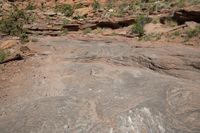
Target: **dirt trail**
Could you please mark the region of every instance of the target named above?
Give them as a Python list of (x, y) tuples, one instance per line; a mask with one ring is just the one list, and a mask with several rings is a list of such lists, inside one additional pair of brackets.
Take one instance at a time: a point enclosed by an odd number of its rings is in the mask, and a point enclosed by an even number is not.
[(200, 133), (200, 124), (199, 120), (200, 116), (200, 87), (200, 49), (181, 45), (138, 45), (136, 42), (131, 45), (124, 42), (117, 42), (113, 40), (107, 41), (82, 41), (67, 39), (63, 37), (41, 37), (38, 42), (30, 45), (31, 48), (37, 51), (36, 55), (25, 60), (14, 63), (8, 63), (5, 67), (1, 66), (0, 75), (0, 89), (1, 93), (0, 110), (0, 131), (3, 133), (94, 133), (184, 133)]

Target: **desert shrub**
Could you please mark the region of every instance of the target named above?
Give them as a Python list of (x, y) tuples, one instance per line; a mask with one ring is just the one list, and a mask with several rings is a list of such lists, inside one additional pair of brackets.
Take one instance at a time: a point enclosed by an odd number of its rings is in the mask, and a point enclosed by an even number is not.
[(185, 6), (185, 1), (187, 0), (177, 0), (175, 4), (177, 6), (181, 8)]
[(107, 9), (112, 9), (114, 6), (114, 0), (108, 0), (107, 4), (106, 2)]
[(197, 28), (187, 30), (186, 33), (186, 39), (188, 40), (189, 39), (197, 36), (200, 35), (200, 25), (198, 26), (195, 27)]
[(93, 10), (97, 10), (101, 8), (101, 6), (99, 2), (97, 1), (99, 0), (93, 0), (92, 6), (93, 8)]
[(70, 20), (68, 19), (63, 19), (63, 25), (66, 25), (70, 23)]
[(4, 61), (6, 57), (6, 52), (0, 49), (0, 62)]
[(74, 5), (74, 9), (77, 9), (85, 7), (83, 3), (78, 3)]
[(8, 35), (15, 36), (19, 36), (21, 39), (20, 35), (21, 36), (26, 34), (25, 28), (24, 30), (23, 25), (29, 21), (30, 17), (27, 15), (26, 14), (23, 10), (20, 10), (16, 8), (12, 10), (11, 10), (7, 16), (3, 16), (3, 17), (0, 21), (0, 30), (3, 34), (4, 33)]
[(72, 6), (69, 4), (65, 4), (61, 5), (57, 5), (55, 8), (56, 11), (59, 12), (63, 13), (64, 15), (68, 17), (72, 16), (72, 15), (74, 11), (73, 6)]
[(27, 36), (26, 32), (22, 32), (19, 37), (20, 37), (20, 41), (23, 43), (25, 43), (29, 41), (28, 34)]
[(149, 18), (144, 16), (145, 15), (140, 15), (138, 16), (137, 17), (136, 22), (132, 25), (131, 32), (140, 35), (138, 36), (143, 36), (145, 31), (144, 30), (145, 23), (146, 24), (150, 22), (150, 19)]
[(124, 2), (123, 3), (119, 5), (118, 14), (119, 16), (123, 16), (129, 9), (130, 8), (128, 4), (129, 3)]
[(93, 30), (91, 28), (87, 28), (83, 30), (83, 34), (87, 34), (91, 32)]
[(191, 5), (195, 5), (200, 4), (200, 0), (189, 0), (189, 2)]
[(149, 41), (156, 41), (161, 39), (161, 34), (159, 33), (150, 33), (152, 34), (148, 34), (141, 37), (140, 40)]
[(26, 10), (35, 10), (36, 8), (36, 7), (33, 3), (29, 3), (26, 8)]

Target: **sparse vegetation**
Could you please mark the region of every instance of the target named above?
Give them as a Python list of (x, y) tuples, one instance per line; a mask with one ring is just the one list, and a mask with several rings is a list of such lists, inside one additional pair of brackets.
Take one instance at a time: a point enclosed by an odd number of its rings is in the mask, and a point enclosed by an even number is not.
[(171, 19), (166, 19), (165, 21), (165, 25), (170, 26), (168, 27), (173, 27), (177, 26), (177, 22), (173, 20), (170, 18)]
[(70, 20), (68, 19), (63, 19), (63, 25), (69, 24), (70, 22)]
[(109, 0), (107, 3), (107, 8), (108, 10), (113, 8), (114, 6), (114, 0)]
[(4, 61), (6, 57), (6, 52), (4, 50), (0, 49), (0, 62)]
[(87, 34), (91, 32), (93, 30), (91, 28), (87, 28), (83, 30), (83, 34)]
[(66, 28), (64, 28), (63, 31), (63, 35), (65, 35), (69, 33), (69, 30)]
[(195, 5), (200, 4), (200, 0), (189, 0), (189, 2), (191, 5)]
[(136, 20), (136, 21), (132, 26), (131, 32), (140, 35), (138, 36), (143, 36), (145, 31), (144, 30), (144, 25), (150, 22), (150, 19), (147, 17), (143, 15), (139, 15)]
[(73, 7), (71, 6), (73, 5), (68, 4), (64, 4), (62, 5), (57, 5), (55, 8), (56, 11), (59, 12), (63, 13), (64, 15), (68, 17), (72, 16), (72, 15), (74, 11)]
[(84, 7), (83, 3), (78, 3), (74, 5), (74, 9), (84, 8), (82, 7)]
[(26, 32), (22, 32), (19, 37), (20, 37), (20, 41), (23, 43), (25, 43), (29, 41), (28, 34), (27, 36)]
[(33, 3), (29, 3), (26, 8), (26, 10), (35, 10), (36, 8), (36, 7)]
[(196, 26), (196, 28), (187, 30), (186, 32), (186, 36), (185, 41), (188, 41), (189, 39), (197, 36), (200, 35), (200, 25)]
[(93, 0), (92, 6), (93, 8), (93, 10), (97, 10), (101, 8), (101, 7), (100, 3), (96, 0)]
[(123, 3), (119, 5), (118, 14), (118, 16), (122, 16), (128, 11), (129, 7), (128, 3), (124, 2)]
[(148, 34), (141, 37), (140, 40), (149, 41), (156, 41), (161, 39), (161, 34), (159, 33), (150, 33), (152, 34)]
[(21, 41), (25, 41), (28, 37), (24, 28), (23, 27), (24, 24), (29, 22), (30, 18), (31, 17), (27, 15), (24, 11), (25, 10), (20, 10), (17, 8), (13, 9), (15, 10), (11, 10), (9, 14), (7, 15), (9, 16), (3, 16), (3, 17), (0, 21), (0, 30), (1, 32), (12, 36), (16, 36), (20, 37)]

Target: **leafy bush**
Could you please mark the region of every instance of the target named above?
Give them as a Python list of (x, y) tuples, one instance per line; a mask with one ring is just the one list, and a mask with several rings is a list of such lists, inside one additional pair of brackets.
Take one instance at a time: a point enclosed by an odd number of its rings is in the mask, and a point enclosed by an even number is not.
[(150, 22), (150, 19), (146, 17), (143, 15), (139, 15), (136, 20), (136, 21), (132, 26), (132, 30), (131, 28), (132, 33), (138, 34), (139, 36), (143, 36), (145, 31), (144, 30), (144, 25)]
[(55, 8), (57, 12), (60, 12), (64, 14), (64, 15), (69, 17), (70, 15), (71, 17), (74, 11), (73, 7), (69, 4), (64, 4), (62, 5), (57, 5)]

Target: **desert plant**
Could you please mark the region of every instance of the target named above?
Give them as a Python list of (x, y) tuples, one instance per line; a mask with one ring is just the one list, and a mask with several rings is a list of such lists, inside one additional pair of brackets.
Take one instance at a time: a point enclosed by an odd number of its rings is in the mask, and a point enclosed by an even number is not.
[(74, 11), (73, 7), (69, 4), (64, 4), (62, 5), (56, 5), (55, 9), (57, 12), (61, 12), (62, 13), (66, 16), (68, 17), (72, 16), (72, 15)]
[(24, 32), (23, 25), (25, 23), (29, 21), (28, 18), (23, 10), (16, 9), (12, 11), (11, 11), (8, 16), (3, 16), (2, 20), (0, 20), (0, 31), (9, 35), (19, 36), (20, 34)]
[(114, 6), (114, 0), (108, 0), (107, 5), (107, 9), (112, 9)]
[(26, 10), (35, 10), (36, 8), (36, 7), (33, 3), (29, 3), (26, 8)]
[(29, 38), (26, 32), (22, 32), (19, 37), (20, 37), (20, 41), (23, 43), (29, 42)]
[(140, 40), (149, 41), (156, 41), (161, 39), (161, 34), (159, 33), (150, 33), (152, 34), (148, 34), (141, 37)]
[(200, 0), (189, 0), (189, 2), (191, 5), (195, 5), (200, 4)]
[(3, 17), (0, 21), (0, 30), (1, 32), (12, 36), (16, 36), (20, 37), (20, 40), (24, 42), (28, 37), (27, 36), (25, 29), (23, 27), (24, 24), (29, 22), (30, 16), (27, 15), (24, 11), (25, 10), (20, 10), (17, 8), (13, 9), (15, 10), (11, 10), (9, 14), (7, 15), (9, 16), (3, 16)]
[(91, 32), (93, 30), (91, 28), (87, 28), (83, 30), (83, 34), (87, 34)]
[(186, 40), (190, 40), (189, 39), (197, 36), (200, 35), (200, 25), (196, 26), (194, 29), (190, 29), (186, 31)]
[(123, 16), (129, 9), (129, 7), (128, 3), (124, 2), (123, 3), (119, 5), (118, 14), (119, 16)]
[(100, 9), (101, 5), (100, 4), (97, 0), (93, 0), (92, 6), (94, 11), (95, 10), (96, 10)]
[(4, 50), (0, 49), (0, 62), (4, 61), (6, 57), (6, 52)]
[(68, 19), (63, 19), (63, 25), (69, 24), (70, 22), (70, 20)]
[(150, 22), (150, 19), (147, 17), (143, 15), (138, 15), (140, 16), (137, 16), (136, 22), (132, 25), (131, 32), (140, 35), (138, 36), (143, 36), (145, 31), (144, 30), (144, 25)]
[(82, 3), (78, 3), (74, 5), (74, 9), (77, 9), (85, 7), (84, 6), (84, 4)]
[(186, 0), (177, 0), (175, 4), (177, 7), (181, 8), (185, 6), (185, 4)]

